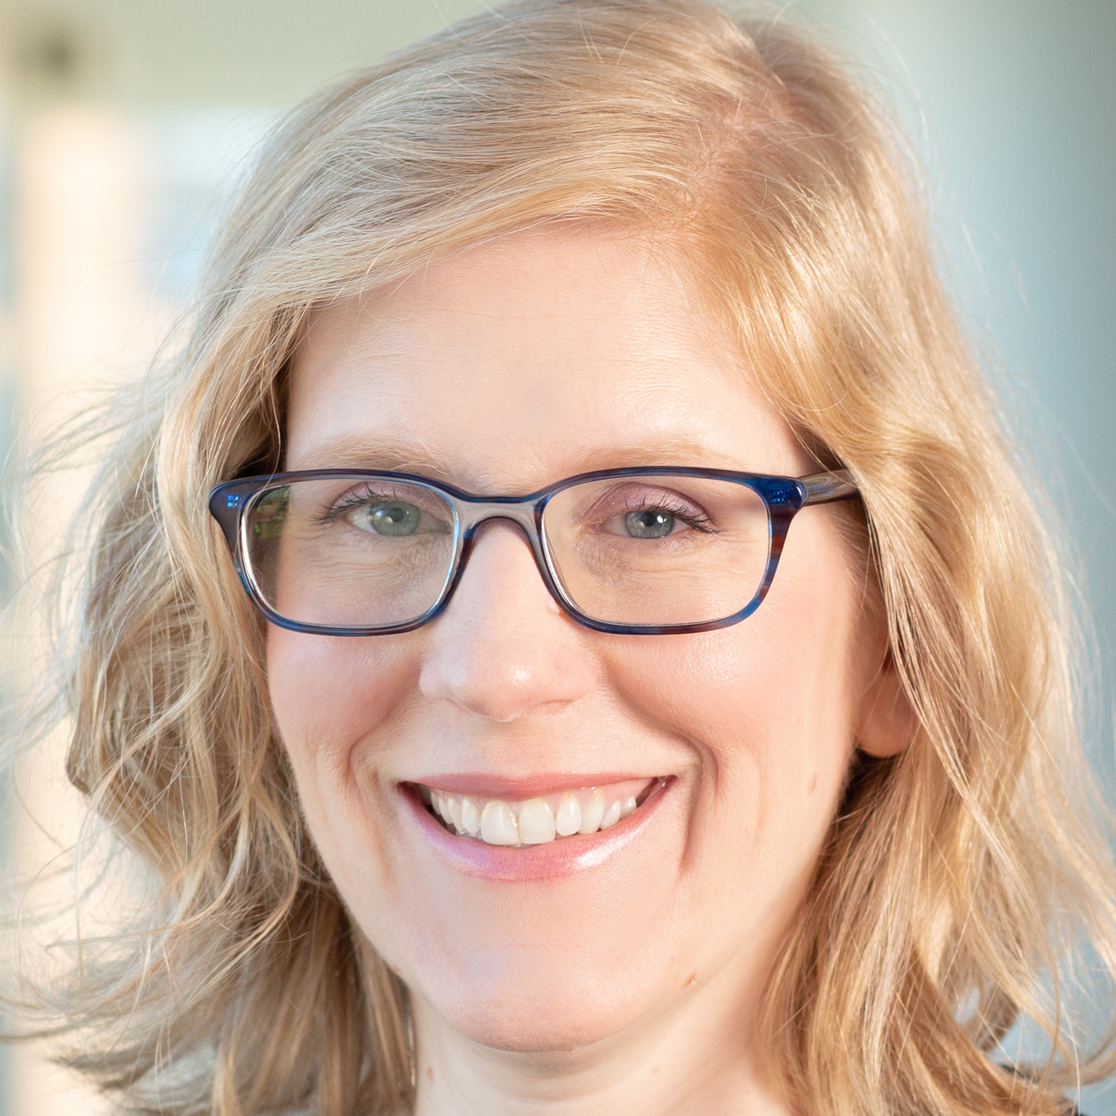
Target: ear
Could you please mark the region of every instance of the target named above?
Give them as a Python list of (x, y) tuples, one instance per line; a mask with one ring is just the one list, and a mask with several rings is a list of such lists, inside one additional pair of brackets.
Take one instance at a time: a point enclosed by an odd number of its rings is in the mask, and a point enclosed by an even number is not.
[(875, 758), (886, 758), (899, 754), (911, 743), (917, 726), (917, 719), (901, 683), (892, 654), (888, 649), (878, 671), (861, 696), (857, 725), (856, 743), (861, 750)]

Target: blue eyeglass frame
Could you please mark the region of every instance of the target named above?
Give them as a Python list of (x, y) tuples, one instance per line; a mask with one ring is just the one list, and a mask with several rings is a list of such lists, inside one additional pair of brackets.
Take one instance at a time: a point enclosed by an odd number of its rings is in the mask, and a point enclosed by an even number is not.
[[(605, 633), (649, 635), (695, 633), (720, 629), (740, 622), (756, 610), (770, 589), (793, 517), (804, 507), (858, 497), (859, 490), (846, 470), (828, 471), (797, 478), (699, 467), (653, 466), (598, 470), (575, 475), (524, 496), (480, 496), (422, 476), (397, 471), (333, 469), (269, 473), (225, 482), (212, 489), (207, 503), (227, 542), (240, 580), (251, 601), (269, 622), (290, 631), (333, 636), (366, 636), (409, 632), (433, 620), (446, 608), (460, 580), (479, 526), (491, 519), (503, 519), (518, 525), (528, 539), (537, 567), (549, 593), (567, 614), (587, 628)], [(606, 623), (584, 614), (566, 594), (548, 556), (541, 520), (548, 501), (563, 490), (586, 482), (635, 476), (685, 476), (734, 482), (754, 490), (766, 505), (769, 529), (769, 550), (764, 576), (752, 599), (739, 611), (727, 617), (701, 623), (664, 625)], [(369, 627), (341, 627), (294, 622), (271, 609), (256, 585), (245, 562), (244, 532), (247, 514), (266, 492), (298, 481), (334, 478), (381, 479), (421, 486), (446, 498), (455, 516), (455, 548), (450, 573), (437, 601), (423, 615), (399, 624)]]

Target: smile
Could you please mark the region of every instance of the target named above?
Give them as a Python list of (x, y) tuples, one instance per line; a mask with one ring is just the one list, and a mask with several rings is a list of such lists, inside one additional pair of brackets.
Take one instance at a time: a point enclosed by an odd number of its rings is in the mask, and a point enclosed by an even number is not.
[(428, 809), (450, 833), (496, 846), (515, 847), (535, 846), (579, 836), (588, 836), (613, 827), (636, 812), (665, 780), (652, 778), (622, 780), (602, 785), (569, 788), (522, 799), (499, 798), (476, 793), (470, 794), (457, 793), (423, 784), (416, 787)]

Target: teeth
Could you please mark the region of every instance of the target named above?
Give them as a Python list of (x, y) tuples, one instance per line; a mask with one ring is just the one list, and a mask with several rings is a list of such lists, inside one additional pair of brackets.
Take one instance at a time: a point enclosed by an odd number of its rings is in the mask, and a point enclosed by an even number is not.
[(455, 833), (479, 838), (488, 844), (504, 846), (527, 846), (543, 844), (576, 834), (587, 835), (610, 828), (629, 816), (637, 809), (640, 799), (653, 783), (649, 778), (614, 784), (606, 788), (590, 787), (511, 803), (498, 799), (478, 799), (425, 787), (433, 812)]
[(587, 804), (581, 810), (581, 820), (578, 832), (582, 834), (590, 834), (598, 830), (605, 811), (605, 797), (603, 791), (599, 788), (594, 790)]
[(622, 804), (621, 800), (614, 800), (609, 806), (601, 820), (600, 827), (602, 830), (607, 829), (619, 822), (621, 816)]
[(481, 838), (487, 843), (495, 845), (514, 845), (519, 843), (517, 819), (511, 807), (505, 802), (493, 799), (486, 804), (481, 817)]
[(555, 819), (555, 828), (558, 836), (569, 836), (577, 833), (581, 825), (582, 813), (580, 805), (575, 795), (568, 791), (563, 797)]
[(522, 803), (519, 810), (518, 825), (520, 843), (527, 845), (547, 843), (554, 840), (556, 833), (555, 818), (549, 806), (542, 799), (536, 798)]
[(462, 821), (461, 805), (459, 799), (454, 795), (444, 795), (443, 799), (450, 823), (460, 832), (464, 832)]
[(436, 813), (445, 821), (449, 820), (445, 805), (444, 797), (442, 793), (436, 790), (432, 792), (432, 805)]
[(466, 833), (472, 836), (479, 836), (481, 829), (481, 815), (476, 805), (470, 797), (464, 796), (461, 803), (461, 824)]

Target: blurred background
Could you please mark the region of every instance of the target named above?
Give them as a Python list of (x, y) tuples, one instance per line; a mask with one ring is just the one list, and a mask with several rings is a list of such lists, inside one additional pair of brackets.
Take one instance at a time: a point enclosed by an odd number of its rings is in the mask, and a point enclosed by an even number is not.
[[(74, 0), (0, 0), (0, 455), (76, 408), (98, 387), (140, 372), (189, 302), (206, 244), (259, 139), (278, 113), (318, 84), (483, 6), (473, 0)], [(978, 348), (1036, 467), (1046, 475), (1081, 560), (1083, 591), (1096, 620), (1096, 644), (1087, 658), (1092, 701), (1088, 733), (1092, 759), (1109, 797), (1116, 782), (1111, 686), (1116, 638), (1116, 469), (1109, 455), (1116, 437), (1116, 8), (1113, 0), (792, 0), (787, 11), (811, 21), (890, 89), (926, 166), (942, 244), (942, 260)], [(0, 1113), (17, 1116), (93, 1116), (107, 1109), (31, 1051), (0, 1056)], [(1116, 1116), (1116, 1089), (1092, 1088), (1081, 1095), (1088, 1116)], [(65, 791), (54, 774), (37, 793), (47, 812), (65, 810)], [(10, 832), (0, 856), (14, 857), (21, 837)]]

